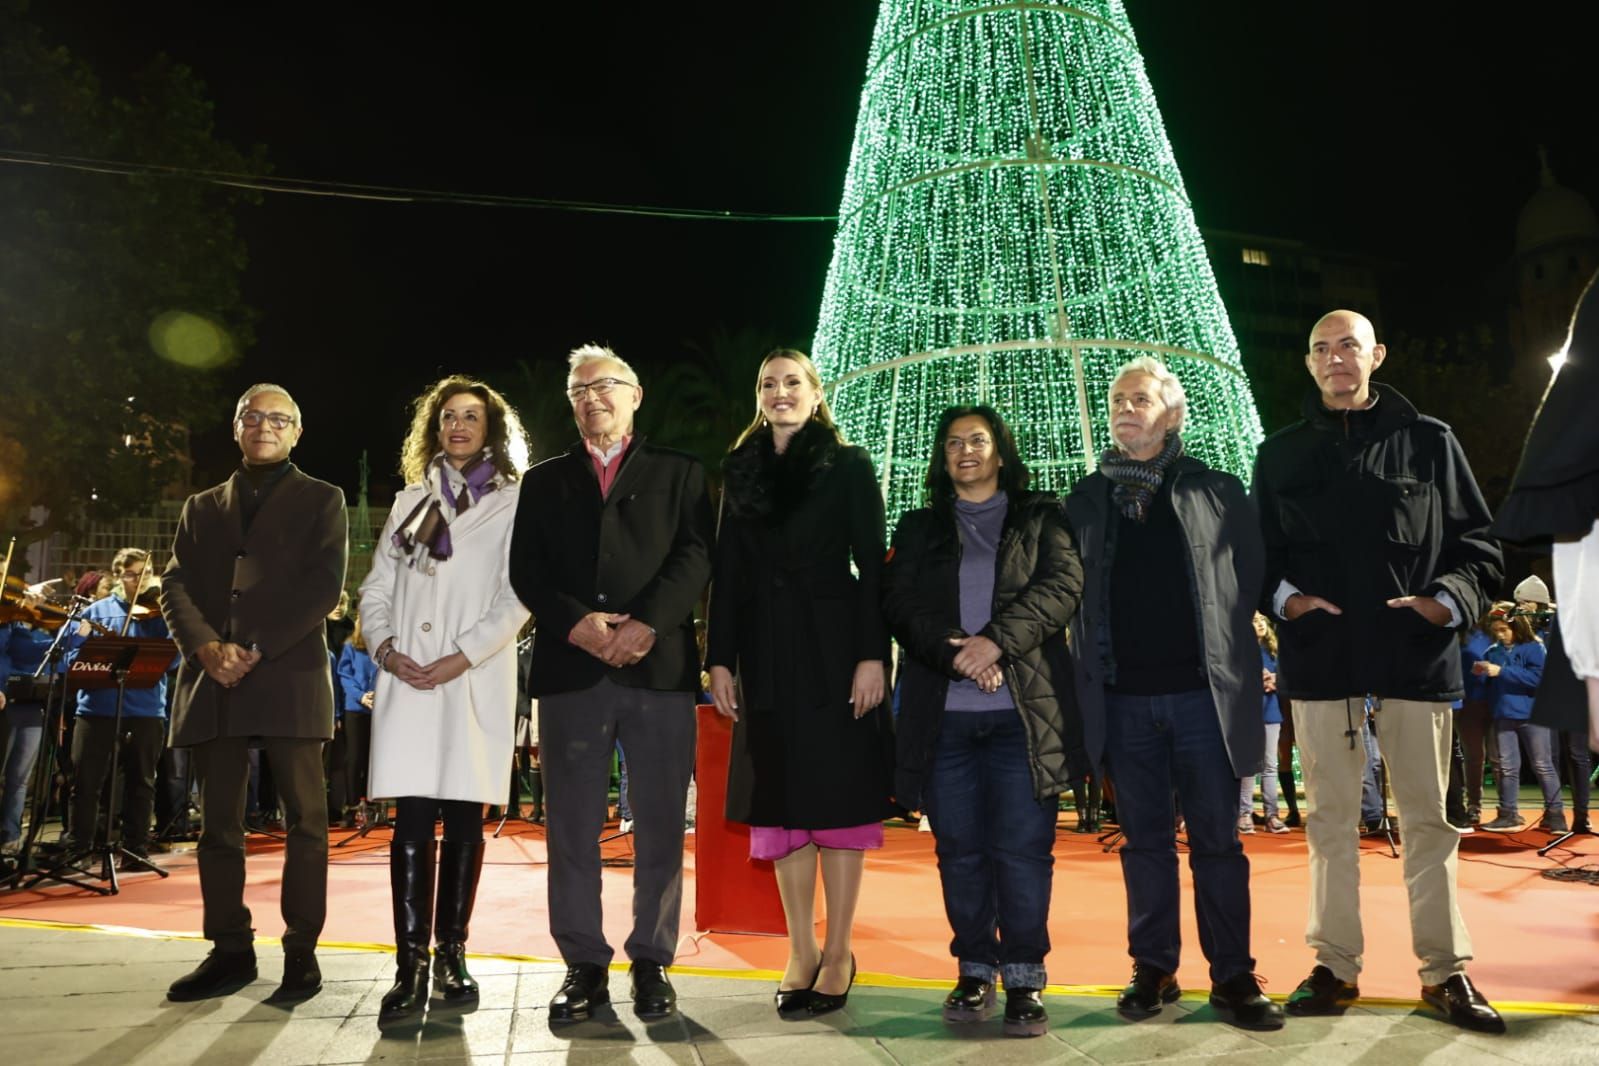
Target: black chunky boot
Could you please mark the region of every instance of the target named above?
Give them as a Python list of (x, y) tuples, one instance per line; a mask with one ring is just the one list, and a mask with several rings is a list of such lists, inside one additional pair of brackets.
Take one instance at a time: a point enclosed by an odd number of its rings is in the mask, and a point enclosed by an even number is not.
[(434, 926), (437, 943), (433, 965), (433, 978), (445, 1001), (453, 1005), (477, 1002), (479, 986), (466, 969), (465, 944), (480, 876), (485, 847), (484, 840), (456, 841), (446, 838), (441, 845), (439, 860), (439, 881)]
[(396, 841), (391, 845), (390, 856), (392, 902), (396, 939), (396, 980), (381, 1000), (379, 1023), (394, 1021), (422, 1012), (429, 994), (429, 949), (432, 931), (436, 843), (432, 840), (422, 841)]

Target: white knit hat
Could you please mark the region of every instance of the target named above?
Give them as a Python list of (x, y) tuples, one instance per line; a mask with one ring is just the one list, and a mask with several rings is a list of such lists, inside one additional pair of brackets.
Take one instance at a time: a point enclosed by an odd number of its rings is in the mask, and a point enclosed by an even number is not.
[(1547, 586), (1543, 580), (1535, 575), (1528, 577), (1518, 584), (1513, 591), (1513, 597), (1517, 603), (1528, 602), (1533, 602), (1545, 605), (1550, 603), (1551, 597)]

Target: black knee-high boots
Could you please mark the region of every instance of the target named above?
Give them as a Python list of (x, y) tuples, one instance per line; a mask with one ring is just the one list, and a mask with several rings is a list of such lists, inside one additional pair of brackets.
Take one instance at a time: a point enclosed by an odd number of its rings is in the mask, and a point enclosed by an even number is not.
[(390, 850), (391, 888), (396, 940), (396, 981), (381, 1000), (379, 1021), (387, 1021), (420, 1012), (425, 1006), (429, 993), (429, 947), (432, 939), (436, 844), (432, 839), (425, 841), (394, 841)]
[(478, 985), (466, 968), (465, 945), (481, 872), (485, 845), (484, 840), (456, 841), (445, 839), (441, 845), (439, 861), (439, 880), (434, 925), (434, 932), (437, 944), (433, 965), (434, 982), (448, 1004), (475, 1001), (479, 994)]

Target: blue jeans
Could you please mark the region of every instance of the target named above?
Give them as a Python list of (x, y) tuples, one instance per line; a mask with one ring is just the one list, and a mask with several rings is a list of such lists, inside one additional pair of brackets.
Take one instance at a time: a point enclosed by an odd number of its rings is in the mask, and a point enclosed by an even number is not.
[(1529, 759), (1542, 790), (1545, 810), (1549, 813), (1563, 813), (1564, 809), (1558, 773), (1554, 759), (1556, 735), (1553, 729), (1524, 720), (1496, 719), (1494, 725), (1498, 746), (1499, 761), (1496, 777), (1499, 811), (1503, 814), (1517, 814), (1521, 771), (1521, 742), (1526, 744)]
[(1374, 728), (1368, 716), (1362, 720), (1361, 737), (1365, 752), (1365, 763), (1362, 780), (1361, 809), (1362, 822), (1377, 823), (1385, 813), (1384, 798), (1379, 779), (1379, 768), (1382, 758)]
[(953, 932), (950, 952), (959, 962), (960, 974), (992, 981), (997, 969), (1007, 989), (1042, 989), (1048, 982), (1043, 960), (1050, 949), (1048, 922), (1058, 798), (1036, 799), (1024, 727), (1016, 709), (976, 712), (944, 711), (938, 741), (924, 793), (926, 811), (934, 834), (946, 913)]
[(0, 800), (0, 844), (20, 839), (21, 821), (30, 775), (41, 744), (43, 732), (43, 708), (40, 704), (8, 705), (4, 711), (7, 731), (4, 747), (3, 796)]
[[(1278, 775), (1278, 743), (1283, 723), (1264, 723), (1265, 741), (1263, 772), (1259, 777), (1264, 817), (1268, 819), (1280, 817), (1280, 783)], [(1242, 778), (1240, 785), (1240, 801), (1239, 812), (1240, 820), (1253, 815), (1253, 788), (1256, 778)]]
[(1180, 956), (1180, 893), (1175, 836), (1174, 794), (1180, 801), (1187, 829), (1201, 949), (1209, 962), (1213, 985), (1254, 970), (1250, 941), (1249, 864), (1237, 835), (1239, 784), (1233, 770), (1209, 690), (1157, 696), (1106, 695), (1106, 765), (1116, 793), (1116, 808), (1126, 840), (1120, 852), (1128, 909), (1129, 953), (1135, 961), (1167, 973), (1177, 972)]

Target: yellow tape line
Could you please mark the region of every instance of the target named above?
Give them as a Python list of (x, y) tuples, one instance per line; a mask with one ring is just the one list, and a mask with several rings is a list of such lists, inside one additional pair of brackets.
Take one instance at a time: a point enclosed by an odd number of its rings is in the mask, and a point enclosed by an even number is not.
[[(186, 941), (204, 941), (203, 935), (109, 925), (0, 917), (0, 927), (43, 929)], [(1578, 1016), (1599, 1014), (1599, 1005), (1528, 1001), (1495, 1001), (1500, 1012)], [(675, 964), (670, 968), (674, 974), (702, 977), (774, 983), (781, 979), (781, 971), (757, 969), (733, 970)], [(943, 991), (951, 983), (946, 979), (924, 979), (861, 971), (855, 983), (870, 987)], [(1050, 984), (1044, 989), (1048, 995), (1112, 999), (1122, 991), (1120, 986)], [(562, 965), (561, 959), (513, 953), (468, 952), (468, 957), (533, 964)], [(1360, 997), (1359, 1006), (1371, 1008), (1415, 1009), (1421, 1001), (1401, 998)], [(367, 942), (321, 941), (319, 947), (390, 953), (394, 946)], [(1209, 993), (1192, 991), (1184, 994), (1182, 1000), (1205, 1002)], [(629, 965), (624, 962), (613, 962), (609, 968), (622, 973)], [(281, 943), (277, 937), (256, 937), (257, 942), (272, 944)], [(1284, 1002), (1286, 994), (1269, 997)]]

